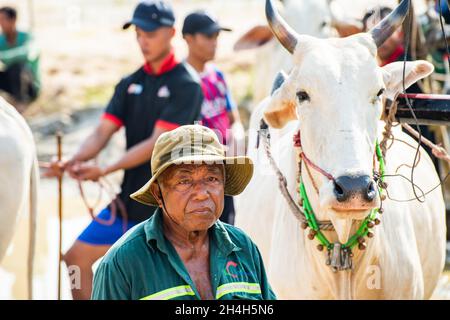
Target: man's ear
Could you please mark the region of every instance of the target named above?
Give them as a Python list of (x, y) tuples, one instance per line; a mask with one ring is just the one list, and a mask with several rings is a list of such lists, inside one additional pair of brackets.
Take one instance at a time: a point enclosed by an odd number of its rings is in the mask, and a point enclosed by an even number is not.
[(169, 34), (170, 38), (172, 38), (176, 35), (176, 31), (175, 27), (170, 27), (169, 30)]
[(150, 187), (150, 192), (156, 200), (160, 208), (161, 206), (162, 208), (162, 197), (161, 190), (158, 184), (156, 183), (152, 183)]
[[(384, 81), (386, 88), (386, 96), (391, 99), (395, 98), (396, 94), (403, 92), (403, 74), (404, 62), (395, 62), (387, 65), (383, 67), (383, 73)], [(405, 89), (406, 89), (419, 80), (424, 78), (431, 74), (434, 70), (434, 66), (430, 63), (426, 61), (420, 60), (415, 61), (406, 62), (405, 75)]]
[(193, 40), (193, 35), (189, 34), (187, 34), (183, 35), (183, 37), (184, 39), (189, 46), (190, 42), (191, 44)]

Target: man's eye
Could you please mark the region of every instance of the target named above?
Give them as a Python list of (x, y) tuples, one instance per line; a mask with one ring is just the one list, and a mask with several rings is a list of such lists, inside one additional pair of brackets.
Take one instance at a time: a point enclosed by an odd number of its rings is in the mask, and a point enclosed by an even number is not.
[(188, 179), (184, 180), (180, 180), (177, 184), (182, 185), (190, 184), (190, 180), (186, 180)]
[(211, 176), (207, 178), (207, 181), (210, 182), (217, 182), (220, 180), (216, 177)]

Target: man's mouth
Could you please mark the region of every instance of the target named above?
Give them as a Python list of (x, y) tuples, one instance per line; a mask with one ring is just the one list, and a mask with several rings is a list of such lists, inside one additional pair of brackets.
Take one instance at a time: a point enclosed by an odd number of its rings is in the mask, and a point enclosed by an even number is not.
[(210, 208), (204, 207), (203, 208), (199, 208), (192, 210), (189, 211), (190, 214), (209, 214), (213, 211)]

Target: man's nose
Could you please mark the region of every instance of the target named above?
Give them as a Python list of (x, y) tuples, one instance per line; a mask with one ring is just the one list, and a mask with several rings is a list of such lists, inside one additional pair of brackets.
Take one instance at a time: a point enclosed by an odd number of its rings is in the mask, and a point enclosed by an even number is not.
[(194, 183), (192, 191), (194, 194), (194, 199), (201, 200), (207, 199), (209, 196), (208, 188), (207, 187), (203, 181), (198, 181)]

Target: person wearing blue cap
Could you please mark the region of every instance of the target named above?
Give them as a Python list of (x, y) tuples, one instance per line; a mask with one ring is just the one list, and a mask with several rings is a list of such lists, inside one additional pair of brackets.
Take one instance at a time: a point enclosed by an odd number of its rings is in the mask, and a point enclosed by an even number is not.
[[(89, 299), (92, 291), (92, 264), (105, 254), (108, 250), (128, 229), (152, 216), (155, 209), (131, 200), (129, 195), (151, 178), (148, 166), (156, 140), (163, 133), (183, 125), (195, 123), (200, 117), (200, 111), (203, 95), (197, 76), (183, 64), (177, 61), (171, 43), (175, 33), (174, 25), (175, 17), (171, 6), (163, 1), (144, 1), (137, 5), (131, 20), (123, 25), (124, 30), (134, 25), (137, 39), (146, 63), (132, 74), (122, 79), (116, 87), (113, 95), (98, 126), (82, 145), (79, 150), (68, 162), (54, 162), (46, 176), (58, 176), (66, 169), (74, 179), (96, 181), (102, 177), (119, 170), (125, 170), (120, 193), (114, 201), (100, 212), (97, 217), (82, 233), (64, 256), (64, 260), (67, 266), (77, 266), (80, 271), (80, 286), (73, 286), (72, 291), (74, 299)], [(127, 153), (116, 162), (104, 167), (87, 162), (97, 156), (111, 138), (123, 125), (125, 129)], [(125, 207), (112, 223), (107, 223), (115, 217), (112, 211), (116, 208)]]
[[(200, 76), (204, 98), (201, 111), (202, 121), (202, 125), (213, 129), (219, 137), (219, 140), (224, 144), (229, 145), (232, 138), (232, 126), (236, 127), (240, 127), (240, 131), (244, 131), (240, 119), (239, 113), (237, 107), (232, 98), (223, 73), (214, 65), (209, 62), (215, 59), (219, 35), (221, 31), (231, 31), (231, 29), (221, 26), (217, 20), (210, 14), (203, 10), (198, 10), (187, 15), (184, 21), (182, 32), (184, 38), (188, 46), (188, 55), (186, 59), (186, 63), (193, 67)], [(232, 196), (225, 196), (225, 208), (220, 218), (224, 222), (234, 225), (235, 215), (234, 203)]]

